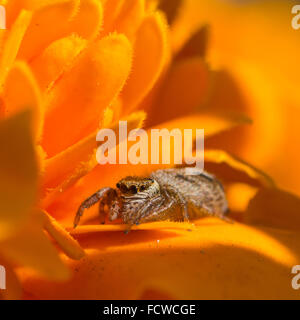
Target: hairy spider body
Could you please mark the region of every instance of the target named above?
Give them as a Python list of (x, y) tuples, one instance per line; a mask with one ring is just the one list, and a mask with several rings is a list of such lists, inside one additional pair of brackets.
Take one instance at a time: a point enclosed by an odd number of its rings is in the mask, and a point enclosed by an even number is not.
[(227, 202), (224, 190), (222, 185), (213, 175), (195, 168), (180, 168), (178, 169), (168, 169), (155, 171), (150, 176), (145, 178), (135, 177), (127, 177), (116, 184), (118, 189), (108, 188), (104, 188), (100, 190), (83, 202), (79, 208), (74, 221), (74, 228), (78, 225), (84, 210), (99, 202), (99, 213), (103, 224), (106, 215), (105, 206), (109, 208), (108, 213), (109, 219), (112, 221), (118, 218), (122, 218), (123, 222), (128, 225), (128, 231), (132, 225), (148, 222), (167, 220), (174, 221), (189, 221), (204, 216), (216, 216), (222, 219), (226, 219), (225, 215), (228, 210)]

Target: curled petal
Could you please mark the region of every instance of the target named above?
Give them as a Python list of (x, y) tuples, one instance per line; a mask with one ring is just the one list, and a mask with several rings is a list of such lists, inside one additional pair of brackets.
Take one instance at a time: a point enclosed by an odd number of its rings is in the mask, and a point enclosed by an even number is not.
[[(43, 187), (46, 189), (55, 187), (65, 180), (67, 176), (71, 175), (80, 164), (89, 159), (94, 155), (94, 152), (97, 147), (96, 137), (97, 133), (95, 132), (75, 145), (54, 157), (47, 160), (46, 163), (46, 173), (43, 179)], [(141, 128), (145, 119), (146, 115), (142, 112), (137, 112), (126, 118), (129, 131), (137, 128)], [(104, 128), (109, 128), (113, 130), (117, 133), (118, 129), (119, 122), (111, 124), (106, 120), (104, 124)], [(107, 115), (110, 117), (110, 114)]]
[(275, 187), (275, 185), (273, 181), (267, 174), (244, 161), (224, 151), (220, 150), (205, 150), (205, 165), (207, 169), (213, 172), (225, 181), (230, 181), (243, 182), (258, 186)]
[(29, 61), (37, 55), (52, 42), (64, 36), (66, 36), (68, 24), (74, 16), (78, 9), (81, 0), (55, 0), (53, 1), (48, 1), (42, 2), (40, 6), (34, 11), (32, 20), (25, 34), (18, 56), (20, 59), (29, 60)]
[(118, 16), (114, 22), (114, 24), (111, 29), (111, 31), (116, 31), (116, 32), (125, 34), (130, 40), (134, 39), (136, 35), (135, 34), (138, 28), (144, 17), (144, 0), (127, 0), (122, 2), (123, 4)]
[(87, 44), (85, 40), (81, 38), (74, 34), (70, 36), (60, 39), (51, 43), (49, 47), (44, 50), (42, 54), (32, 61), (31, 65), (34, 73), (38, 81), (40, 86), (43, 91), (53, 84), (65, 72), (73, 66), (75, 60), (81, 52), (85, 49)]
[[(59, 83), (57, 83), (52, 93), (53, 99), (49, 104), (49, 108), (46, 113), (45, 126), (42, 145), (47, 153), (51, 157), (77, 142), (84, 137), (94, 132), (98, 128), (102, 113), (115, 99), (123, 87), (131, 69), (132, 50), (131, 45), (124, 35), (112, 34), (92, 44), (77, 61), (73, 68), (66, 73)], [(52, 130), (58, 127), (63, 130)]]
[[(46, 161), (46, 173), (43, 179), (43, 189), (55, 189), (50, 191), (50, 192), (42, 202), (42, 207), (47, 207), (52, 201), (80, 179), (91, 171), (97, 166), (96, 155), (97, 147), (96, 136), (96, 132), (80, 142), (62, 153)], [(137, 112), (126, 118), (128, 129), (130, 131), (142, 127), (146, 115), (142, 112)], [(109, 125), (108, 127), (115, 131), (118, 137), (119, 122)], [(110, 117), (109, 113), (107, 117)]]
[(137, 106), (152, 88), (159, 77), (167, 61), (168, 55), (167, 32), (167, 26), (162, 15), (159, 13), (154, 13), (145, 18), (137, 33), (134, 49), (134, 58), (132, 72), (128, 81), (122, 93), (122, 97), (124, 105), (124, 109), (128, 112)]
[(100, 31), (103, 21), (103, 8), (100, 0), (80, 0), (80, 6), (78, 14), (75, 17), (70, 23), (69, 30), (70, 28), (70, 33), (75, 33), (82, 37), (86, 39), (93, 39), (97, 36)]
[(130, 40), (134, 39), (136, 31), (141, 23), (144, 16), (145, 6), (145, 0), (108, 0), (110, 1), (105, 1), (104, 6), (105, 17), (104, 20), (103, 32), (105, 35), (111, 32), (116, 32), (125, 34)]

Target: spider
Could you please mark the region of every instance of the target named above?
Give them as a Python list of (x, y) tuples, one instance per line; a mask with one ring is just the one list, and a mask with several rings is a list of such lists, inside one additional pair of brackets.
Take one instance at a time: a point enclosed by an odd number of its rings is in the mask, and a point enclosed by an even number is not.
[(128, 233), (133, 225), (137, 225), (141, 223), (167, 220), (174, 221), (188, 221), (205, 216), (216, 216), (222, 219), (227, 220), (225, 216), (228, 211), (227, 202), (222, 184), (212, 175), (204, 171), (200, 171), (196, 168), (174, 168), (155, 171), (148, 177), (140, 177), (130, 176), (125, 178), (118, 182), (115, 189), (107, 187), (101, 189), (82, 203), (78, 210), (74, 220), (74, 228), (76, 228), (85, 210), (99, 202), (99, 213), (101, 222), (104, 223), (106, 214), (105, 207), (108, 206), (108, 216), (111, 221), (121, 218), (127, 226), (126, 234)]

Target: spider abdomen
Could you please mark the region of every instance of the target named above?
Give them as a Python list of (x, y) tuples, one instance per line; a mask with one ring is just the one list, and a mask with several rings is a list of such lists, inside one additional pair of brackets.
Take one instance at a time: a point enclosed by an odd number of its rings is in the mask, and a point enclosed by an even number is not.
[(177, 169), (169, 169), (154, 171), (151, 176), (163, 187), (174, 189), (180, 196), (184, 198), (188, 206), (189, 215), (190, 219), (199, 217), (202, 215), (215, 215), (221, 217), (228, 211), (228, 206), (224, 190), (222, 184), (213, 176), (204, 171), (202, 172), (195, 168), (181, 168)]

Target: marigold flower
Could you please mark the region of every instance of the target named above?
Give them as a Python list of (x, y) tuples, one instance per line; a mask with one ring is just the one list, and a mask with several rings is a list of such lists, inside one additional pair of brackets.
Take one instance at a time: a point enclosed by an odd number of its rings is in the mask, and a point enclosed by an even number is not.
[[(288, 63), (275, 58), (257, 57), (255, 53), (246, 51), (251, 45), (234, 42), (241, 37), (231, 17), (237, 18), (236, 4), (222, 3), (216, 0), (206, 3), (190, 0), (57, 0), (53, 1), (15, 0), (1, 0), (7, 12), (7, 29), (0, 32), (0, 264), (7, 268), (7, 290), (0, 293), (6, 299), (163, 299), (299, 298), (291, 286), (291, 269), (300, 259), (299, 215), (300, 201), (297, 196), (280, 189), (269, 176), (249, 163), (270, 171), (282, 186), (299, 193), (297, 162), (290, 163), (294, 171), (286, 177), (278, 169), (282, 156), (276, 145), (289, 146), (286, 139), (292, 135), (277, 137), (282, 111), (279, 105), (288, 92), (293, 93), (287, 103), (292, 110), (299, 98), (294, 91), (280, 79), (280, 74), (272, 71), (274, 60), (284, 70)], [(74, 215), (80, 203), (101, 187), (114, 185), (118, 179), (128, 175), (145, 175), (162, 166), (152, 165), (98, 165), (96, 161), (96, 133), (101, 128), (117, 129), (119, 119), (127, 121), (129, 130), (137, 128), (205, 128), (205, 168), (220, 178), (225, 186), (234, 223), (230, 224), (211, 217), (188, 223), (159, 222), (136, 226), (127, 237), (122, 232), (124, 226), (118, 224), (98, 225), (92, 208), (78, 228), (72, 229)], [(263, 26), (268, 30), (269, 24), (261, 17), (259, 31), (244, 29), (252, 43)], [(260, 5), (248, 4), (243, 7), (256, 17), (258, 11), (268, 3), (264, 0)], [(274, 14), (287, 7), (280, 2), (269, 14)], [(273, 43), (266, 51), (277, 49)]]

